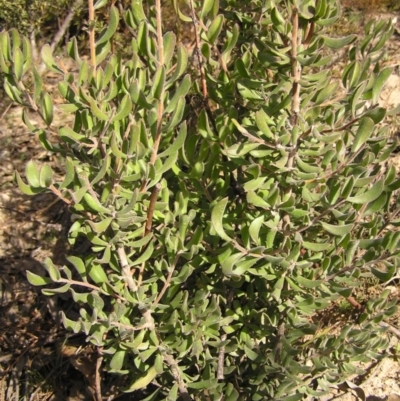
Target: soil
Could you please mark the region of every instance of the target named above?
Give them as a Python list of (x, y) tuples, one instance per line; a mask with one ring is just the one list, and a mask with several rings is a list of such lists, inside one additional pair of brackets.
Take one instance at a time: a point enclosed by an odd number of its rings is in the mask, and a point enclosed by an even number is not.
[[(56, 157), (43, 149), (34, 135), (30, 133), (21, 122), (21, 108), (3, 97), (0, 101), (0, 305), (0, 401), (17, 401), (21, 399), (32, 401), (53, 401), (57, 400), (80, 401), (93, 399), (93, 366), (97, 356), (96, 351), (86, 344), (83, 337), (66, 332), (60, 323), (59, 311), (68, 307), (68, 299), (62, 296), (50, 298), (43, 296), (38, 289), (31, 286), (26, 279), (26, 269), (38, 274), (45, 273), (41, 263), (49, 256), (56, 264), (63, 264), (68, 249), (66, 238), (70, 220), (67, 208), (53, 194), (42, 194), (31, 197), (21, 194), (14, 180), (14, 172), (18, 171), (23, 175), (26, 163), (30, 159), (49, 163), (61, 174), (62, 169)], [(366, 375), (352, 378), (326, 397), (319, 398), (323, 401), (375, 400), (400, 401), (400, 347), (398, 338), (393, 334), (388, 357), (381, 361), (364, 367), (367, 371)], [(396, 32), (388, 44), (387, 64), (393, 66), (393, 74), (386, 86), (381, 103), (390, 108), (400, 104), (400, 22)], [(393, 134), (400, 133), (400, 121), (394, 117), (392, 122)], [(105, 397), (112, 394), (114, 383), (110, 379), (104, 393)], [(400, 327), (400, 313), (390, 323), (395, 327)], [(394, 154), (392, 162), (400, 167), (400, 157)], [(399, 289), (392, 284), (393, 296), (399, 297)], [(65, 118), (59, 113), (57, 121), (65, 123)], [(47, 81), (50, 85), (54, 78), (47, 73)], [(396, 14), (384, 14), (384, 18), (395, 18)], [(397, 16), (400, 21), (400, 11)]]

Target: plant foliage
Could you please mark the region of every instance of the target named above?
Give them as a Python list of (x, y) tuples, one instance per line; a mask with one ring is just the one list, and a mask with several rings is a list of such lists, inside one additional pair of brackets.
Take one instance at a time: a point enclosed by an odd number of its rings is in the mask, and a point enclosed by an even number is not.
[[(368, 301), (357, 321), (350, 321), (336, 334), (316, 321), (316, 312), (327, 310), (336, 299), (348, 298), (365, 277), (373, 275), (384, 282), (392, 278), (399, 266), (399, 232), (392, 229), (400, 224), (399, 211), (392, 195), (400, 186), (394, 167), (385, 164), (396, 144), (389, 144), (388, 130), (382, 124), (387, 111), (378, 105), (379, 95), (391, 72), (379, 64), (383, 47), (393, 28), (390, 23), (373, 21), (365, 27), (365, 38), (325, 36), (323, 31), (337, 20), (340, 10), (335, 1), (318, 0), (188, 1), (188, 13), (173, 2), (179, 19), (194, 23), (195, 39), (193, 58), (172, 32), (163, 32), (160, 1), (143, 9), (142, 0), (134, 0), (124, 14), (114, 6), (109, 7), (109, 23), (96, 35), (91, 62), (80, 56), (75, 38), (70, 42), (66, 51), (76, 67), (70, 70), (54, 60), (47, 46), (42, 49), (42, 58), (48, 69), (59, 75), (58, 94), (49, 93), (31, 60), (29, 41), (14, 30), (0, 33), (0, 64), (5, 77), (5, 90), (13, 101), (24, 106), (23, 120), (46, 149), (61, 156), (65, 163), (65, 177), (59, 181), (48, 164), (27, 163), (25, 180), (15, 173), (20, 189), (28, 195), (50, 190), (67, 203), (75, 218), (68, 237), (72, 245), (82, 236), (92, 243), (89, 254), (68, 256), (69, 266), (55, 266), (49, 259), (45, 264), (48, 274), (45, 278), (28, 272), (28, 280), (49, 296), (69, 291), (80, 309), (77, 321), (63, 313), (64, 327), (86, 334), (88, 341), (102, 348), (106, 371), (125, 377), (123, 391), (136, 393), (143, 400), (266, 400), (299, 400), (307, 396), (320, 396), (357, 370), (353, 362), (379, 358), (388, 344), (379, 322), (395, 312), (395, 302), (389, 300), (387, 291)], [(133, 34), (129, 60), (111, 52), (111, 40), (122, 18)], [(333, 52), (347, 52), (348, 60), (339, 80), (332, 78)], [(54, 129), (53, 119), (58, 110), (73, 115), (73, 123)], [(38, 111), (45, 128), (36, 127), (29, 121), (29, 109)], [(62, 96), (63, 103), (55, 105), (55, 96)], [(56, 142), (48, 134), (56, 132)]]

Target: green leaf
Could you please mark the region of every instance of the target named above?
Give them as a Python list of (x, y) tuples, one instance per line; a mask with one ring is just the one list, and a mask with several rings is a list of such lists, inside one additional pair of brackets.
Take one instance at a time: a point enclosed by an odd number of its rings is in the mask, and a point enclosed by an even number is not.
[(298, 284), (306, 288), (315, 288), (320, 286), (323, 282), (323, 280), (311, 280), (306, 278), (302, 276), (298, 276), (293, 279), (298, 283)]
[(178, 151), (183, 145), (185, 141), (187, 134), (187, 130), (186, 121), (184, 121), (180, 126), (179, 132), (176, 138), (173, 142), (171, 146), (170, 146), (163, 152), (159, 154), (158, 153), (157, 159), (161, 159), (162, 158), (170, 155)]
[(110, 366), (114, 371), (118, 371), (122, 369), (126, 353), (126, 350), (117, 350), (117, 351), (113, 356), (110, 362)]
[(161, 96), (163, 93), (164, 88), (165, 84), (166, 73), (165, 68), (166, 67), (162, 66), (158, 68), (154, 77), (152, 86), (151, 93), (154, 98), (158, 100), (161, 100)]
[(260, 245), (260, 241), (259, 234), (260, 229), (263, 224), (264, 220), (264, 216), (262, 215), (252, 221), (249, 227), (249, 232), (250, 236), (252, 239), (256, 244), (256, 245)]
[(106, 4), (107, 6), (108, 0), (98, 0), (94, 5), (94, 10), (96, 10), (105, 6)]
[[(91, 179), (91, 184), (92, 186), (102, 180), (103, 178), (109, 170), (111, 163), (111, 158), (109, 154), (107, 154), (104, 159), (102, 163), (101, 167), (98, 173), (92, 181)], [(74, 170), (73, 169), (70, 173), (71, 175)], [(68, 167), (67, 169), (67, 176), (68, 174)], [(64, 183), (63, 181), (63, 185), (64, 187)]]
[(61, 139), (66, 142), (72, 144), (76, 143), (80, 144), (85, 138), (85, 136), (77, 133), (70, 128), (68, 127), (63, 127), (59, 129), (59, 134)]
[(348, 36), (340, 38), (336, 38), (324, 36), (322, 34), (322, 37), (324, 40), (325, 45), (333, 49), (340, 49), (352, 43), (357, 39), (357, 35), (353, 34)]
[(22, 52), (20, 48), (16, 48), (14, 52), (13, 59), (13, 71), (17, 82), (18, 82), (22, 79), (23, 71), (23, 56)]
[(303, 241), (302, 244), (302, 246), (306, 249), (316, 252), (319, 252), (324, 251), (330, 248), (332, 244), (328, 243), (312, 243), (307, 241)]
[(106, 121), (108, 120), (108, 115), (99, 109), (97, 102), (92, 98), (89, 95), (89, 102), (91, 111), (95, 117), (96, 117), (101, 120)]
[(259, 354), (255, 352), (245, 345), (244, 346), (244, 351), (246, 355), (250, 360), (255, 361), (259, 356)]
[(135, 380), (133, 384), (127, 388), (122, 391), (126, 392), (130, 392), (144, 388), (145, 388), (154, 380), (157, 375), (157, 371), (155, 367), (153, 366), (146, 371), (146, 373), (139, 378)]
[(275, 137), (274, 136), (271, 131), (269, 127), (271, 125), (275, 125), (271, 119), (263, 110), (264, 109), (261, 109), (256, 112), (255, 117), (255, 121), (258, 127), (266, 137), (271, 139)]
[(282, 291), (285, 279), (285, 276), (280, 276), (274, 286), (274, 290), (272, 291), (271, 295), (278, 303), (281, 299), (281, 291)]
[(376, 79), (374, 84), (372, 88), (372, 103), (374, 104), (378, 102), (380, 94), (386, 82), (392, 73), (392, 69), (388, 67), (381, 71)]
[(191, 79), (189, 74), (186, 74), (184, 78), (182, 80), (179, 86), (176, 90), (173, 96), (165, 110), (165, 113), (170, 113), (174, 111), (179, 100), (181, 98), (186, 96), (190, 88), (191, 84)]
[(33, 187), (24, 183), (20, 176), (18, 172), (16, 170), (15, 175), (16, 179), (19, 187), (22, 192), (27, 195), (33, 195), (37, 194), (41, 192), (41, 189), (39, 188)]
[(315, 105), (319, 105), (326, 101), (328, 99), (333, 95), (337, 93), (338, 83), (339, 82), (333, 82), (322, 89), (318, 94), (315, 100)]
[(177, 62), (175, 70), (172, 76), (168, 82), (171, 83), (175, 82), (184, 72), (186, 72), (188, 60), (188, 54), (185, 46), (181, 45), (178, 45), (177, 56)]
[(332, 225), (324, 222), (320, 222), (320, 223), (324, 229), (325, 230), (331, 234), (332, 234), (336, 236), (343, 236), (349, 233), (350, 233), (353, 228), (353, 224), (343, 225)]
[(165, 128), (165, 132), (169, 132), (177, 126), (182, 120), (185, 107), (186, 103), (186, 101), (184, 97), (180, 97), (177, 103), (177, 105), (168, 123)]
[(53, 72), (58, 73), (64, 75), (64, 73), (56, 64), (54, 60), (50, 46), (51, 45), (45, 44), (42, 48), (41, 53), (41, 57), (43, 62), (46, 66), (47, 68)]
[(215, 17), (215, 18), (212, 22), (207, 32), (207, 37), (208, 41), (213, 45), (220, 34), (220, 33), (222, 29), (224, 21), (224, 16), (220, 14)]
[(394, 265), (390, 265), (388, 266), (387, 267), (387, 271), (385, 272), (377, 269), (373, 267), (371, 267), (371, 272), (382, 282), (386, 282), (390, 280), (393, 276), (396, 270), (395, 266)]
[(223, 151), (230, 159), (239, 158), (258, 148), (261, 145), (258, 143), (236, 143)]
[(117, 9), (115, 6), (111, 6), (109, 14), (109, 20), (105, 27), (101, 33), (99, 38), (96, 42), (96, 46), (97, 46), (106, 42), (109, 41), (116, 31), (118, 27), (119, 18), (119, 14)]
[(27, 164), (25, 170), (26, 177), (30, 186), (37, 188), (41, 187), (40, 182), (40, 171), (33, 160), (30, 160)]
[(149, 244), (143, 253), (135, 260), (131, 262), (130, 266), (135, 266), (141, 264), (146, 261), (152, 256), (154, 249), (154, 245), (153, 241), (149, 243)]
[(51, 289), (42, 289), (42, 293), (47, 296), (52, 296), (52, 295), (65, 293), (70, 289), (71, 285), (72, 284), (68, 283), (64, 285), (63, 286)]
[(367, 203), (372, 202), (376, 199), (382, 194), (384, 187), (384, 179), (382, 179), (375, 184), (374, 184), (372, 188), (371, 188), (365, 192), (359, 195), (354, 196), (347, 199), (349, 202), (357, 204), (363, 204)]
[(188, 17), (182, 13), (179, 7), (179, 0), (173, 0), (173, 2), (176, 14), (177, 14), (182, 21), (187, 22), (192, 22), (192, 19), (189, 17)]
[(230, 255), (227, 259), (222, 262), (221, 266), (223, 274), (227, 276), (233, 276), (231, 275), (239, 276), (245, 272), (246, 270), (243, 266), (243, 268), (234, 269), (234, 267), (238, 261), (242, 258), (243, 258), (243, 254), (241, 253), (235, 253), (237, 254)]
[(117, 113), (112, 120), (112, 122), (118, 121), (123, 119), (127, 117), (130, 113), (132, 109), (132, 102), (129, 95), (125, 95), (120, 103), (118, 108)]
[(270, 209), (270, 205), (263, 199), (259, 196), (253, 191), (248, 191), (246, 197), (248, 203), (261, 208), (268, 210)]
[(87, 269), (88, 270), (88, 274), (95, 284), (100, 285), (109, 281), (107, 275), (101, 265), (91, 262)]
[(366, 113), (365, 113), (364, 117), (368, 117), (372, 119), (375, 124), (377, 124), (381, 122), (385, 117), (387, 113), (387, 111), (385, 108), (381, 107), (376, 107)]
[[(98, 45), (97, 44), (95, 49), (96, 55), (96, 63), (99, 64), (101, 63), (107, 58), (111, 51), (111, 42), (109, 41), (106, 42)], [(109, 99), (111, 98), (109, 95)]]
[(87, 282), (87, 274), (85, 265), (83, 261), (79, 258), (71, 255), (66, 257), (69, 262), (74, 266), (76, 270), (83, 280), (85, 282)]
[(54, 265), (54, 264), (50, 258), (46, 258), (44, 262), (44, 266), (48, 272), (51, 278), (54, 282), (56, 282), (61, 279), (61, 274), (58, 267)]
[(53, 281), (51, 278), (47, 277), (42, 277), (33, 273), (29, 271), (27, 271), (27, 278), (30, 284), (34, 285), (35, 286), (42, 286), (48, 284), (53, 283)]
[(103, 232), (108, 228), (111, 223), (113, 219), (114, 218), (108, 217), (110, 218), (105, 218), (105, 219), (97, 223), (89, 220), (87, 222), (90, 226), (93, 231), (97, 234), (99, 234)]
[(354, 139), (351, 151), (353, 153), (357, 152), (366, 142), (369, 139), (373, 132), (375, 124), (373, 120), (369, 117), (363, 117), (360, 121), (358, 129)]
[(23, 104), (21, 97), (22, 93), (18, 88), (15, 83), (9, 81), (12, 80), (13, 82), (13, 78), (8, 77), (10, 76), (5, 76), (4, 81), (4, 89), (7, 95), (15, 102), (19, 104)]
[(53, 171), (51, 167), (49, 165), (45, 164), (41, 167), (39, 177), (40, 187), (47, 188), (51, 186), (53, 182)]
[(142, 0), (132, 0), (131, 7), (132, 12), (137, 24), (139, 25), (140, 22), (147, 19), (143, 9)]
[(164, 56), (164, 65), (168, 65), (173, 57), (176, 44), (176, 35), (172, 32), (170, 31), (165, 34), (163, 38)]
[(214, 1), (216, 0), (204, 0), (203, 3), (202, 10), (201, 8), (200, 18), (203, 19), (204, 19), (212, 9), (214, 5)]
[(231, 241), (231, 238), (226, 234), (224, 229), (223, 226), (223, 218), (228, 201), (228, 196), (217, 203), (212, 210), (211, 217), (211, 221), (212, 225), (218, 236), (222, 239), (226, 241)]

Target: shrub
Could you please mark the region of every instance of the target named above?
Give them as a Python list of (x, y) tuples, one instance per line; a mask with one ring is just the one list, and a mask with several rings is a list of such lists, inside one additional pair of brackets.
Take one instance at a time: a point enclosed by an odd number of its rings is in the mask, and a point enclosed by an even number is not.
[[(383, 47), (393, 30), (389, 22), (370, 22), (365, 28), (365, 38), (325, 36), (324, 29), (336, 21), (340, 10), (335, 1), (295, 0), (189, 2), (189, 15), (174, 6), (181, 20), (193, 22), (195, 33), (193, 65), (188, 65), (188, 51), (171, 32), (163, 32), (160, 1), (143, 10), (141, 0), (135, 0), (122, 16), (133, 34), (129, 60), (111, 53), (110, 41), (118, 26), (120, 16), (115, 6), (109, 9), (109, 23), (90, 45), (91, 61), (80, 58), (75, 38), (66, 50), (80, 72), (75, 74), (53, 59), (48, 46), (42, 48), (42, 57), (48, 69), (60, 75), (58, 90), (65, 102), (57, 105), (30, 60), (29, 42), (15, 31), (1, 33), (0, 65), (5, 75), (5, 89), (12, 100), (24, 106), (22, 119), (47, 150), (61, 156), (65, 163), (65, 178), (57, 181), (50, 166), (30, 161), (26, 167), (26, 184), (16, 172), (17, 183), (25, 194), (51, 191), (69, 205), (75, 219), (68, 234), (71, 245), (81, 236), (92, 243), (89, 254), (68, 256), (69, 265), (60, 267), (46, 260), (47, 277), (27, 272), (29, 281), (49, 296), (69, 291), (80, 309), (77, 321), (63, 313), (63, 324), (72, 331), (85, 333), (88, 341), (99, 347), (106, 371), (122, 376), (120, 391), (134, 392), (140, 400), (267, 400), (299, 400), (308, 395), (319, 396), (357, 370), (353, 362), (380, 358), (388, 344), (379, 322), (395, 312), (395, 302), (388, 299), (388, 291), (360, 306), (354, 298), (354, 291), (366, 277), (374, 276), (385, 283), (398, 270), (399, 209), (392, 195), (400, 186), (394, 166), (384, 166), (396, 144), (389, 144), (388, 128), (382, 124), (387, 111), (378, 105), (379, 95), (391, 71), (379, 65)], [(338, 334), (319, 324), (316, 315), (344, 298), (361, 308), (357, 321), (346, 321)], [(332, 54), (327, 49), (349, 54), (339, 80), (332, 79)], [(74, 123), (55, 129), (52, 125), (55, 109), (72, 114)], [(38, 112), (46, 127), (34, 127), (29, 120), (29, 108)], [(56, 132), (58, 140), (52, 141), (49, 134)], [(25, 83), (30, 75), (33, 83), (31, 88)]]

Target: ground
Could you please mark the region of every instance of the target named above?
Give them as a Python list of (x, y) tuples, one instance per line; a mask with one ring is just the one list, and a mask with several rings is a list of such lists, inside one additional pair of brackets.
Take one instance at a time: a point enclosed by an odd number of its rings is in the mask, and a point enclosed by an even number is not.
[[(26, 280), (26, 269), (38, 273), (44, 272), (41, 263), (50, 256), (57, 264), (62, 264), (67, 250), (66, 238), (69, 222), (68, 209), (52, 195), (47, 194), (30, 197), (21, 194), (15, 184), (13, 176), (15, 170), (23, 173), (27, 161), (31, 159), (51, 163), (55, 170), (61, 172), (59, 160), (41, 147), (34, 135), (30, 134), (20, 121), (21, 109), (4, 98), (0, 100), (0, 315), (0, 401), (16, 401), (22, 399), (27, 401), (62, 400), (75, 401), (93, 399), (93, 378), (92, 369), (95, 350), (85, 344), (83, 336), (67, 333), (60, 324), (58, 314), (60, 307), (66, 308), (66, 299), (61, 296), (56, 298), (44, 297), (37, 288), (33, 288)], [(400, 399), (400, 345), (396, 335), (391, 335), (391, 349), (384, 360), (366, 367), (367, 375), (352, 378), (341, 389), (321, 400), (354, 400), (358, 399), (395, 401)], [(388, 56), (385, 63), (393, 67), (393, 74), (388, 83), (381, 101), (385, 106), (392, 107), (400, 103), (400, 23), (398, 29), (388, 45)], [(364, 10), (361, 14), (353, 14), (349, 24), (357, 25), (365, 16)], [(394, 135), (400, 132), (400, 123), (395, 117), (392, 122)], [(400, 328), (400, 316), (398, 313), (390, 324)], [(113, 381), (109, 379), (109, 389), (104, 389), (104, 395), (113, 393)], [(392, 284), (392, 296), (399, 297), (399, 289)], [(393, 163), (400, 165), (400, 157), (393, 155)], [(384, 14), (383, 18), (395, 18), (397, 14)], [(58, 115), (61, 124), (62, 115)], [(397, 16), (400, 21), (400, 11)]]

